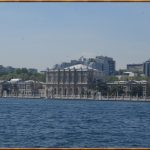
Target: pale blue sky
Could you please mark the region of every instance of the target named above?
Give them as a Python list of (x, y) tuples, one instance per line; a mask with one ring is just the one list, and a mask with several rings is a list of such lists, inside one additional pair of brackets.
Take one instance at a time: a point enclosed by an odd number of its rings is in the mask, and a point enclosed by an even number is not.
[(98, 55), (113, 57), (116, 61), (117, 68), (125, 68), (127, 63), (141, 63), (150, 58), (150, 3), (0, 3), (0, 64), (5, 66), (24, 67), (29, 67), (38, 68), (39, 70), (43, 70), (48, 67), (52, 67), (54, 64), (59, 63), (73, 59), (77, 59), (81, 56), (90, 57), (94, 57)]

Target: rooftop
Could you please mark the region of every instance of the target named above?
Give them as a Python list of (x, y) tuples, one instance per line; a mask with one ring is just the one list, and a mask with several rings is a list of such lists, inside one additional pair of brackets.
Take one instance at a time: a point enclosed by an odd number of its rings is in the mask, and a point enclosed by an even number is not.
[(16, 79), (12, 79), (9, 81), (14, 83), (15, 82), (21, 81), (21, 79), (15, 78)]
[(88, 69), (93, 70), (97, 70), (95, 69), (94, 69), (88, 66), (82, 64), (79, 64), (75, 65), (68, 67), (64, 68), (67, 69), (72, 69), (81, 70), (79, 69), (86, 70)]

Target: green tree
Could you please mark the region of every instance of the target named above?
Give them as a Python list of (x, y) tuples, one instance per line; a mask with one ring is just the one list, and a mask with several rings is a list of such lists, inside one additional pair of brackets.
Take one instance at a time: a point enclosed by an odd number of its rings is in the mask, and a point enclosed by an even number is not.
[(107, 95), (107, 91), (108, 87), (107, 88), (107, 83), (102, 80), (98, 80), (96, 81), (96, 85), (95, 90), (102, 93), (101, 94), (101, 95), (106, 96)]

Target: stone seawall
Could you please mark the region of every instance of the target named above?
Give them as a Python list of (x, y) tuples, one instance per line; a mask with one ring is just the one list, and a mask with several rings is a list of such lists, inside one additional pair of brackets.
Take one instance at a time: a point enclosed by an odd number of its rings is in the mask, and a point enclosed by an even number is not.
[(47, 98), (38, 96), (7, 96), (3, 97), (0, 98), (10, 98), (25, 99), (39, 99), (54, 100), (58, 99), (62, 100), (60, 99), (65, 100), (90, 100), (105, 101), (145, 101), (150, 102), (150, 98), (148, 97), (140, 97), (142, 98), (136, 97), (87, 97), (75, 96), (65, 97), (66, 96), (57, 97), (59, 96), (55, 97), (51, 97)]

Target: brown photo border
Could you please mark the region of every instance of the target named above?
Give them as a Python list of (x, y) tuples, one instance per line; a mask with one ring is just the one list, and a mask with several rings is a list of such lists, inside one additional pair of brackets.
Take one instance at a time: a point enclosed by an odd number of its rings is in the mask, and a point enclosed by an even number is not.
[(150, 0), (0, 0), (0, 2), (150, 2)]
[(0, 148), (0, 150), (150, 150), (150, 148)]
[(150, 150), (150, 148), (0, 148), (0, 150)]
[[(0, 0), (0, 2), (150, 2), (150, 0)], [(0, 148), (0, 150), (150, 150), (150, 148)]]

